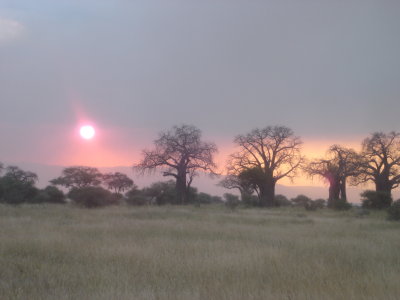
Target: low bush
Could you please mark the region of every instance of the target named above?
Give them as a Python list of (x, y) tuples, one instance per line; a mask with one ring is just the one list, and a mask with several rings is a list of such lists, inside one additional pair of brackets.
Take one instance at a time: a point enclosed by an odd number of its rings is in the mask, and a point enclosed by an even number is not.
[(394, 201), (392, 205), (387, 209), (388, 216), (388, 220), (399, 221), (400, 221), (400, 199), (399, 199), (395, 201)]
[(344, 199), (336, 199), (330, 203), (330, 208), (337, 210), (348, 210), (352, 208), (352, 205)]
[(87, 208), (91, 208), (102, 207), (112, 205), (119, 203), (119, 197), (115, 194), (113, 194), (109, 191), (103, 188), (99, 187), (85, 187), (81, 188), (77, 188), (73, 189), (68, 193), (68, 197), (74, 202), (79, 205)]
[(32, 202), (35, 203), (51, 203), (62, 204), (66, 203), (64, 193), (56, 187), (54, 186), (47, 186), (46, 188), (39, 191), (37, 195), (33, 198)]
[(284, 206), (291, 206), (292, 204), (292, 203), (286, 196), (278, 194), (279, 195), (275, 195), (275, 205), (279, 207)]
[(231, 193), (226, 193), (223, 195), (225, 200), (225, 205), (232, 210), (236, 209), (239, 206), (240, 202), (239, 197), (237, 195), (229, 194)]
[(378, 191), (367, 190), (362, 193), (361, 194), (362, 207), (370, 209), (382, 209), (390, 207), (392, 200), (390, 193)]

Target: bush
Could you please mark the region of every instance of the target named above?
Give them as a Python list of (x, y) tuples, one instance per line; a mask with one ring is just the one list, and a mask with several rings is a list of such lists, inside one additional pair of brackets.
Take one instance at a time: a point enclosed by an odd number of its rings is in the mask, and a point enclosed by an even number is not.
[(201, 192), (197, 194), (196, 198), (196, 202), (199, 204), (208, 204), (212, 203), (212, 196), (206, 193), (202, 192)]
[(153, 183), (150, 187), (144, 188), (142, 191), (142, 195), (151, 199), (151, 203), (153, 201), (159, 205), (172, 204), (179, 204), (176, 202), (178, 202), (176, 198), (175, 183), (174, 181), (170, 180), (171, 181), (161, 182), (157, 182)]
[(63, 192), (56, 187), (54, 186), (48, 186), (44, 189), (39, 191), (39, 192), (34, 199), (33, 197), (33, 203), (49, 203), (64, 204), (65, 202), (65, 196)]
[(315, 204), (318, 209), (323, 209), (326, 205), (327, 201), (323, 199), (318, 199), (314, 200)]
[(240, 203), (239, 197), (236, 195), (235, 195), (228, 193), (226, 193), (223, 195), (225, 199), (225, 205), (232, 210), (236, 209), (237, 207)]
[(39, 191), (33, 184), (26, 182), (21, 181), (10, 177), (4, 177), (0, 179), (1, 198), (0, 202), (11, 204), (19, 204), (28, 202), (32, 202), (37, 195)]
[(388, 220), (399, 221), (400, 221), (400, 199), (399, 199), (395, 201), (394, 201), (392, 205), (387, 209), (388, 216)]
[(222, 197), (218, 196), (212, 196), (211, 198), (212, 203), (214, 203), (218, 204), (223, 203), (223, 201)]
[(318, 208), (318, 204), (317, 206), (316, 202), (311, 200), (312, 201), (306, 202), (304, 206), (306, 210), (311, 211), (316, 211)]
[(362, 207), (370, 209), (382, 209), (390, 207), (392, 200), (390, 193), (386, 192), (367, 190), (362, 193), (361, 194)]
[(278, 195), (275, 196), (275, 202), (276, 206), (280, 207), (283, 206), (291, 206), (292, 204), (292, 203), (286, 196), (278, 194)]
[(305, 207), (307, 203), (311, 202), (312, 200), (308, 197), (304, 195), (299, 195), (296, 197), (291, 199), (291, 202), (296, 206), (301, 206)]
[(255, 195), (243, 194), (241, 198), (242, 198), (242, 201), (245, 206), (250, 207), (258, 206), (260, 205), (259, 198), (256, 196)]
[(115, 194), (113, 194), (109, 191), (103, 188), (99, 187), (84, 187), (82, 188), (74, 188), (68, 193), (68, 197), (73, 201), (79, 205), (88, 208), (93, 208), (106, 206), (116, 204), (119, 202), (119, 197)]
[(330, 207), (331, 208), (337, 210), (348, 210), (352, 208), (352, 205), (350, 203), (343, 199), (337, 199), (333, 201), (332, 200)]

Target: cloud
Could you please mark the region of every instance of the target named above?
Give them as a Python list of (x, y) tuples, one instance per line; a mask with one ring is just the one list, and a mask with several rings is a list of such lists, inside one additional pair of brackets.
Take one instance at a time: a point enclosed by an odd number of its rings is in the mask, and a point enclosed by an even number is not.
[(19, 37), (22, 33), (24, 29), (24, 26), (20, 23), (14, 20), (0, 17), (0, 43), (6, 41), (12, 40)]

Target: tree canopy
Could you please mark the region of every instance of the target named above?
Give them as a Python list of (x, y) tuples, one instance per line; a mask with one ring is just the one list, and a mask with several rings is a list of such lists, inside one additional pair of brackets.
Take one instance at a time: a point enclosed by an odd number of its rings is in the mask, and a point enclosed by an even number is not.
[(301, 154), (301, 148), (302, 142), (299, 137), (296, 137), (291, 129), (283, 126), (268, 126), (261, 129), (255, 129), (244, 135), (238, 135), (233, 142), (238, 146), (239, 150), (230, 155), (227, 165), (228, 174), (238, 175), (245, 173), (257, 187), (259, 196), (261, 206), (274, 206), (275, 187), (276, 183), (282, 178), (287, 177), (292, 179), (303, 162), (304, 158)]
[(63, 186), (67, 188), (81, 188), (91, 186), (99, 186), (102, 182), (102, 175), (97, 168), (81, 166), (74, 167), (69, 167), (64, 169), (61, 176), (50, 181), (54, 185), (58, 185)]
[(356, 183), (374, 182), (377, 192), (387, 192), (390, 196), (392, 189), (399, 187), (400, 181), (400, 133), (394, 131), (389, 133), (377, 132), (366, 138), (362, 143), (362, 148), (361, 155), (363, 158), (360, 163), (360, 172), (357, 178)]
[(177, 198), (180, 203), (186, 203), (188, 199), (188, 191), (195, 176), (197, 176), (199, 169), (210, 174), (216, 174), (216, 164), (214, 161), (214, 156), (217, 152), (217, 148), (215, 144), (210, 142), (205, 142), (201, 140), (201, 131), (196, 127), (189, 125), (183, 125), (179, 126), (174, 126), (172, 130), (160, 133), (159, 138), (154, 141), (155, 147), (151, 150), (143, 150), (143, 159), (133, 168), (140, 173), (149, 172), (153, 172), (157, 169), (161, 169), (163, 176), (170, 176), (175, 178), (176, 182), (176, 194)]

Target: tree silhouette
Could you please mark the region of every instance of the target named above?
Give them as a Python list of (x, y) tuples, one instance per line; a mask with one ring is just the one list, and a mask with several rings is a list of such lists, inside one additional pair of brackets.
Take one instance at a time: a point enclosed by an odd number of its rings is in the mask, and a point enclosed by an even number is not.
[(74, 167), (70, 167), (66, 168), (62, 171), (62, 176), (61, 176), (50, 181), (51, 184), (55, 185), (59, 185), (63, 186), (67, 188), (81, 188), (91, 186), (97, 186), (101, 184), (102, 180), (102, 175), (97, 168), (81, 166)]
[(356, 184), (370, 182), (374, 183), (377, 192), (384, 192), (391, 196), (391, 191), (399, 186), (400, 182), (400, 133), (394, 132), (387, 133), (377, 132), (364, 140), (362, 144), (362, 150), (361, 154), (363, 158), (360, 163), (360, 173), (355, 182)]
[(239, 147), (239, 151), (231, 154), (227, 164), (227, 168), (228, 174), (239, 175), (244, 173), (252, 182), (257, 188), (261, 206), (274, 206), (275, 184), (281, 179), (285, 177), (292, 178), (295, 176), (298, 169), (303, 163), (304, 159), (300, 152), (302, 143), (300, 138), (296, 137), (291, 129), (283, 126), (269, 126), (262, 129), (253, 129), (250, 133), (243, 135), (238, 135), (233, 142)]
[(329, 188), (328, 207), (336, 207), (339, 200), (346, 202), (347, 198), (346, 188), (347, 186), (347, 177), (356, 176), (359, 174), (359, 167), (360, 157), (353, 149), (347, 148), (337, 145), (333, 145), (328, 149), (326, 158), (314, 160), (307, 165), (304, 169), (310, 177), (318, 176), (326, 180), (329, 184)]
[(254, 185), (251, 181), (247, 180), (247, 178), (244, 178), (243, 174), (236, 175), (232, 174), (231, 174), (229, 175), (228, 175), (218, 183), (218, 185), (227, 189), (238, 189), (241, 195), (242, 202), (246, 197), (247, 197), (251, 196), (255, 190), (256, 187)]
[(119, 194), (131, 188), (134, 184), (133, 180), (131, 179), (125, 174), (118, 172), (114, 172), (116, 173), (108, 173), (103, 175), (103, 181), (107, 188), (114, 191), (114, 192)]
[(202, 170), (211, 174), (216, 174), (216, 165), (214, 161), (214, 155), (217, 151), (217, 146), (213, 143), (201, 141), (201, 131), (196, 127), (189, 125), (184, 125), (180, 126), (174, 126), (172, 130), (160, 133), (159, 138), (154, 141), (155, 147), (153, 150), (143, 150), (143, 160), (133, 168), (140, 173), (149, 172), (153, 172), (157, 169), (161, 169), (163, 176), (170, 176), (175, 178), (176, 182), (176, 196), (179, 203), (186, 203), (188, 200), (188, 191), (193, 181), (194, 177), (198, 175), (198, 170)]

